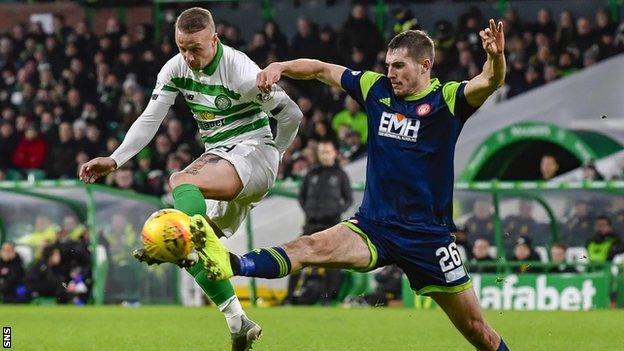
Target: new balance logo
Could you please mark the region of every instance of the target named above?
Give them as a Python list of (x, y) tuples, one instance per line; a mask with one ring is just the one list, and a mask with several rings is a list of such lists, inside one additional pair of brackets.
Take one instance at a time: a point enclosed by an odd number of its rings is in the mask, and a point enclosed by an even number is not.
[(388, 97), (384, 98), (379, 99), (379, 102), (387, 106), (390, 106), (391, 102), (391, 99)]
[(380, 121), (378, 135), (402, 140), (414, 142), (417, 140), (417, 136), (420, 125), (420, 121), (417, 119), (410, 119), (399, 113), (393, 113), (383, 112)]

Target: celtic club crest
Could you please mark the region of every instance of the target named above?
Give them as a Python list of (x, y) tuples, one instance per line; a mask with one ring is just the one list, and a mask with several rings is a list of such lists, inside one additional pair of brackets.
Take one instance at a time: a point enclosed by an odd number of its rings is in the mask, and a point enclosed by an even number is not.
[(232, 103), (231, 101), (226, 95), (220, 94), (215, 99), (215, 106), (220, 110), (226, 110), (231, 107)]

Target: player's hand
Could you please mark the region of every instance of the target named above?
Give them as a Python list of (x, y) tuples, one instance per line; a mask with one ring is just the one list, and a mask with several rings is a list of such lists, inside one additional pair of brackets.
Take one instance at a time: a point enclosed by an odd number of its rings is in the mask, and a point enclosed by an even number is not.
[(112, 158), (108, 157), (98, 157), (82, 165), (79, 171), (79, 178), (83, 181), (87, 183), (92, 183), (99, 178), (108, 174), (115, 170), (117, 166), (116, 162)]
[(489, 23), (489, 27), (485, 29), (480, 31), (479, 34), (482, 40), (482, 44), (484, 49), (488, 55), (502, 55), (504, 52), (505, 41), (504, 37), (503, 24), (500, 20), (497, 25), (494, 20), (490, 18)]
[(258, 88), (262, 93), (266, 93), (271, 91), (272, 85), (276, 83), (281, 79), (282, 69), (278, 63), (272, 63), (264, 69), (257, 74), (256, 84)]

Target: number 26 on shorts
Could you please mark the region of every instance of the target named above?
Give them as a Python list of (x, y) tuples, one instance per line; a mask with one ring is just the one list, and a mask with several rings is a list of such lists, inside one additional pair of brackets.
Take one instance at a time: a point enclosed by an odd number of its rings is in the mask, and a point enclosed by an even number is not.
[(447, 272), (452, 270), (462, 265), (461, 258), (459, 252), (455, 243), (454, 242), (446, 246), (441, 247), (436, 250), (436, 257), (439, 258), (439, 262), (442, 272)]

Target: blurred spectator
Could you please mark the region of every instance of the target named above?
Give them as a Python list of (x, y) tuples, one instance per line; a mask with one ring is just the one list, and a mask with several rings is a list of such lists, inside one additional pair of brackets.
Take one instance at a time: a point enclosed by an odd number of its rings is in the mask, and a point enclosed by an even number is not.
[(617, 26), (611, 20), (611, 16), (608, 10), (604, 8), (599, 8), (595, 15), (595, 19), (596, 27), (594, 30), (597, 36), (606, 35), (604, 34), (610, 35), (614, 35)]
[(50, 243), (54, 240), (56, 236), (56, 232), (59, 230), (59, 226), (57, 224), (53, 223), (49, 216), (41, 213), (36, 215), (35, 220), (33, 231), (21, 236), (17, 240), (17, 244), (22, 245), (27, 245), (33, 247), (40, 246), (45, 244)]
[(41, 297), (50, 298), (55, 298), (57, 302), (63, 303), (67, 301), (67, 295), (63, 285), (65, 282), (62, 275), (59, 271), (61, 260), (61, 254), (59, 249), (53, 246), (45, 246), (42, 252), (41, 258), (36, 262), (28, 272), (26, 276), (26, 284), (32, 298), (37, 298)]
[(27, 127), (25, 132), (13, 154), (12, 159), (13, 165), (17, 168), (26, 170), (31, 169), (42, 169), (47, 155), (47, 146), (45, 141), (38, 131), (37, 127), (33, 122)]
[(318, 57), (321, 55), (320, 46), (320, 42), (316, 26), (311, 20), (305, 17), (300, 17), (297, 21), (297, 32), (291, 42), (291, 49), (290, 54), (292, 58), (314, 57)]
[(68, 122), (64, 122), (59, 125), (58, 132), (58, 143), (52, 146), (52, 147), (46, 158), (46, 173), (49, 177), (58, 178), (76, 178), (76, 155), (78, 151), (78, 145), (73, 136), (73, 130), (71, 124)]
[(347, 133), (351, 130), (358, 132), (360, 136), (362, 144), (366, 143), (368, 138), (367, 121), (367, 116), (361, 109), (360, 105), (355, 100), (348, 95), (345, 100), (345, 109), (337, 113), (332, 120), (332, 128), (338, 136), (340, 140), (345, 140)]
[(555, 37), (556, 29), (557, 31), (556, 25), (553, 20), (550, 10), (546, 9), (547, 8), (543, 8), (538, 11), (537, 16), (537, 22), (534, 24), (532, 29), (534, 33), (540, 33), (544, 34), (551, 39)]
[(286, 38), (280, 29), (276, 22), (271, 20), (266, 22), (263, 27), (263, 32), (265, 35), (266, 40), (271, 50), (275, 55), (278, 60), (282, 60), (286, 58), (288, 54), (288, 42)]
[(171, 142), (169, 138), (166, 134), (158, 134), (155, 139), (154, 143), (154, 147), (155, 151), (152, 155), (152, 161), (153, 167), (162, 170), (166, 169), (166, 165), (168, 156), (170, 152), (174, 151), (172, 148)]
[(138, 238), (137, 232), (128, 219), (128, 215), (121, 210), (112, 214), (109, 223), (100, 239), (100, 244), (104, 246), (110, 263), (109, 270), (108, 279), (106, 280), (105, 295), (107, 303), (119, 303), (125, 301), (137, 301), (140, 289), (140, 275), (142, 271), (141, 264), (131, 256), (131, 252), (135, 248)]
[(355, 3), (352, 8), (350, 16), (343, 25), (340, 34), (340, 43), (339, 48), (344, 49), (343, 56), (346, 61), (351, 57), (353, 48), (357, 47), (362, 51), (363, 57), (363, 63), (365, 67), (371, 67), (374, 63), (377, 54), (383, 47), (383, 40), (376, 26), (368, 17), (366, 7), (360, 3)]
[(325, 62), (336, 63), (341, 63), (342, 61), (340, 54), (336, 49), (336, 47), (338, 44), (336, 36), (337, 36), (333, 29), (327, 25), (322, 28), (319, 35), (321, 56), (319, 56), (319, 59)]
[(408, 30), (415, 30), (422, 29), (418, 22), (418, 20), (413, 14), (411, 10), (408, 7), (402, 6), (396, 9), (394, 17), (395, 22), (393, 26), (393, 34), (395, 35)]
[(615, 232), (618, 233), (624, 233), (624, 197), (616, 196), (611, 202), (608, 211), (608, 216), (613, 219), (612, 225)]
[(130, 190), (134, 191), (135, 189), (134, 178), (131, 166), (124, 166), (116, 171), (117, 172), (112, 173), (112, 181), (111, 185), (123, 190)]
[(23, 283), (25, 273), (24, 270), (24, 266), (21, 258), (15, 250), (15, 244), (11, 242), (4, 242), (1, 247), (0, 252), (0, 293), (2, 296), (2, 303), (15, 303), (26, 302), (26, 290)]
[(511, 7), (507, 7), (503, 20), (506, 36), (511, 38), (512, 37), (521, 36), (524, 26), (518, 14), (517, 10)]
[(271, 49), (269, 44), (266, 39), (265, 34), (261, 31), (257, 31), (254, 35), (252, 41), (249, 45), (247, 49), (247, 54), (251, 60), (258, 64), (261, 67), (265, 67), (268, 56)]
[(167, 121), (166, 126), (166, 133), (171, 143), (171, 150), (177, 150), (181, 144), (185, 142), (184, 131), (183, 126), (180, 120), (175, 118), (172, 118)]
[[(513, 261), (540, 261), (540, 257), (535, 251), (533, 247), (531, 238), (523, 236), (519, 237), (513, 250), (513, 255), (510, 260)], [(522, 273), (527, 272), (528, 266), (520, 265), (522, 266), (514, 266), (513, 271), (518, 273)]]
[(506, 250), (511, 250), (520, 236), (530, 237), (535, 240), (535, 236), (539, 229), (539, 225), (533, 217), (533, 202), (525, 200), (519, 200), (518, 214), (509, 216), (503, 220), (504, 240)]
[(567, 245), (560, 243), (553, 243), (550, 250), (550, 262), (554, 265), (545, 271), (548, 273), (579, 273), (576, 269), (570, 265), (566, 263), (565, 259), (566, 257)]
[(362, 141), (359, 132), (349, 129), (346, 133), (344, 137), (344, 141), (340, 148), (340, 152), (343, 157), (350, 161), (354, 161), (362, 157), (366, 156), (367, 152), (367, 147)]
[(604, 178), (600, 172), (597, 169), (594, 162), (589, 162), (585, 164), (584, 163), (582, 170), (582, 180), (594, 181), (603, 180), (604, 180)]
[(464, 224), (471, 236), (469, 241), (472, 242), (479, 238), (485, 239), (489, 242), (494, 242), (494, 226), (490, 201), (482, 200), (476, 200), (473, 205), (473, 215), (468, 218)]
[(308, 172), (303, 180), (299, 195), (299, 202), (304, 211), (306, 220), (303, 230), (304, 235), (311, 234), (328, 228), (338, 223), (343, 212), (347, 210), (352, 204), (352, 191), (349, 179), (347, 175), (341, 168), (337, 162), (338, 154), (334, 143), (328, 140), (323, 140), (317, 144), (317, 151), (319, 164), (313, 168)]
[(245, 41), (241, 37), (239, 28), (236, 26), (228, 24), (226, 25), (224, 34), (221, 40), (227, 45), (239, 50), (242, 50), (245, 45)]
[(550, 180), (558, 175), (558, 172), (560, 167), (554, 155), (546, 154), (542, 156), (540, 163), (540, 167), (541, 179), (546, 181)]
[(559, 50), (563, 50), (573, 44), (577, 38), (577, 31), (576, 31), (574, 14), (568, 10), (563, 10), (560, 15), (559, 22), (555, 36), (555, 43)]
[(11, 160), (14, 153), (20, 141), (19, 137), (15, 131), (14, 125), (9, 121), (3, 119), (0, 123), (0, 169), (6, 169), (11, 168), (12, 164)]
[(144, 192), (149, 193), (153, 193), (149, 189), (147, 182), (149, 173), (152, 172), (153, 169), (151, 165), (151, 151), (149, 148), (145, 148), (139, 152), (136, 157), (137, 163), (137, 169), (134, 173), (134, 179), (137, 186)]
[[(81, 295), (87, 295), (91, 285), (91, 253), (89, 247), (89, 237), (86, 228), (83, 224), (79, 224), (78, 219), (72, 215), (68, 215), (63, 218), (63, 224), (61, 229), (56, 233), (56, 240), (53, 244), (54, 247), (58, 248), (61, 254), (61, 261), (59, 265), (58, 271), (62, 276), (65, 282), (73, 282), (74, 285), (83, 283), (84, 287), (74, 287), (71, 292)], [(86, 301), (83, 296), (78, 298), (80, 301), (75, 301), (79, 303)]]
[(622, 241), (619, 235), (613, 232), (612, 226), (610, 218), (604, 215), (596, 217), (595, 224), (595, 235), (587, 241), (586, 246), (590, 262), (602, 262), (611, 261), (614, 256), (622, 252)]
[(471, 257), (473, 257), (469, 260), (470, 264), (470, 269), (468, 270), (472, 273), (492, 273), (496, 272), (496, 267), (492, 265), (491, 267), (490, 265), (484, 266), (478, 265), (478, 263), (493, 263), (494, 259), (489, 255), (490, 247), (490, 243), (485, 239), (476, 239), (472, 247)]
[[(333, 142), (328, 140), (321, 140), (317, 146), (319, 164), (308, 172), (303, 180), (299, 195), (299, 202), (305, 214), (305, 223), (303, 229), (303, 235), (309, 235), (328, 228), (338, 223), (343, 212), (347, 210), (352, 204), (352, 191), (349, 179), (337, 162), (338, 153)], [(337, 296), (342, 280), (342, 272), (338, 270), (308, 267), (300, 273), (296, 273), (289, 277), (288, 292), (283, 304), (312, 304), (322, 300), (326, 302), (333, 300)]]
[(584, 246), (592, 234), (592, 224), (594, 220), (589, 208), (589, 204), (583, 201), (579, 201), (574, 204), (572, 216), (564, 219), (562, 229), (562, 242), (571, 247), (577, 247)]
[(86, 129), (85, 137), (81, 141), (81, 148), (88, 154), (90, 158), (93, 158), (101, 155), (104, 143), (101, 137), (101, 131), (96, 124), (88, 123)]
[(575, 42), (580, 51), (584, 52), (592, 46), (595, 41), (595, 36), (590, 24), (589, 20), (583, 17), (578, 18), (576, 23), (577, 35)]

